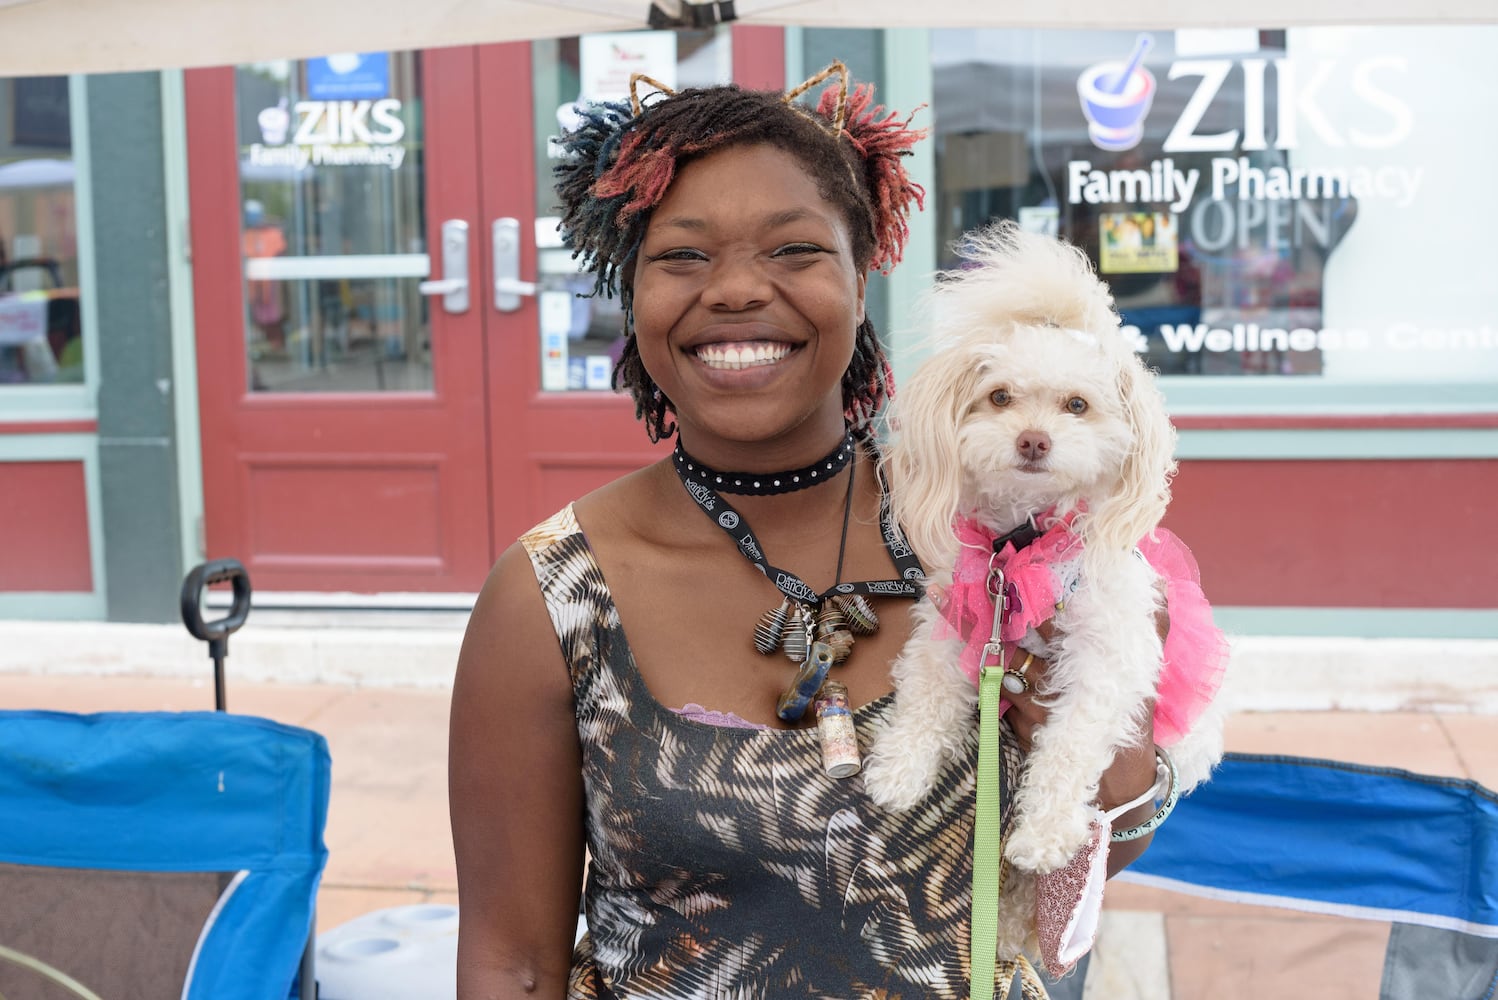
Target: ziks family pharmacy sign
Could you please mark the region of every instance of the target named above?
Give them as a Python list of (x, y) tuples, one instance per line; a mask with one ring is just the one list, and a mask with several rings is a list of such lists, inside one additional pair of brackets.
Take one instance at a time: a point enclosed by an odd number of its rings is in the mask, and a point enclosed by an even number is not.
[(278, 166), (300, 171), (312, 166), (380, 165), (395, 171), (402, 165), (407, 151), (402, 142), (407, 132), (400, 99), (387, 98), (378, 100), (318, 100), (298, 101), (288, 109), (284, 100), (278, 105), (260, 110), (257, 120), (263, 142), (251, 144), (247, 152), (249, 164), (260, 166)]
[[(1162, 204), (1177, 213), (1185, 212), (1200, 195), (1214, 200), (1287, 201), (1324, 198), (1387, 199), (1404, 208), (1414, 202), (1423, 179), (1423, 168), (1393, 164), (1376, 167), (1362, 165), (1260, 166), (1246, 155), (1214, 156), (1205, 169), (1195, 166), (1182, 169), (1170, 154), (1286, 152), (1300, 148), (1303, 130), (1325, 149), (1388, 149), (1408, 139), (1415, 119), (1410, 106), (1388, 87), (1391, 80), (1407, 71), (1405, 58), (1383, 55), (1344, 66), (1331, 58), (1318, 60), (1308, 76), (1292, 59), (1203, 59), (1173, 61), (1167, 75), (1170, 80), (1196, 79), (1195, 88), (1161, 146), (1164, 156), (1135, 169), (1102, 169), (1086, 158), (1067, 163), (1067, 197), (1070, 204)], [(1094, 146), (1112, 152), (1127, 151), (1140, 142), (1156, 89), (1153, 74), (1136, 57), (1149, 47), (1145, 36), (1130, 63), (1104, 62), (1085, 69), (1078, 78), (1079, 96)], [(1382, 129), (1338, 128), (1321, 103), (1326, 84), (1342, 76), (1353, 97), (1384, 120)], [(1200, 132), (1201, 123), (1235, 73), (1242, 79), (1242, 126), (1215, 133)], [(1269, 140), (1267, 98), (1272, 63), (1277, 113), (1273, 143)]]

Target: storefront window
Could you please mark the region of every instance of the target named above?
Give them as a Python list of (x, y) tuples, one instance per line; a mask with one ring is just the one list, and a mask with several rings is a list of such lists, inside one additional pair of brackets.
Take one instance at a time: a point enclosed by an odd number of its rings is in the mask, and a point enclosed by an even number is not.
[(260, 63), (239, 67), (236, 74), (246, 347), (251, 390), (285, 392), (430, 391), (432, 380), (427, 302), (417, 288), (430, 269), (425, 242), (420, 56), (416, 53), (361, 53), (294, 62)]
[(82, 382), (84, 376), (69, 85), (68, 77), (0, 78), (0, 386)]
[[(552, 185), (552, 162), (561, 152), (552, 139), (574, 122), (578, 102), (629, 100), (630, 73), (641, 72), (673, 90), (732, 81), (731, 32), (726, 28), (699, 30), (602, 34), (533, 43), (538, 205), (536, 235), (542, 290), (540, 294), (541, 384), (543, 391), (609, 390), (613, 366), (622, 351), (624, 318), (618, 301), (592, 296), (592, 276), (581, 275), (570, 251), (562, 246)], [(639, 94), (648, 101), (649, 88)]]
[(1151, 364), (1167, 375), (1323, 377), (1330, 381), (1478, 381), (1498, 377), (1498, 303), (1489, 277), (1498, 263), (1491, 222), (1498, 210), (1487, 175), (1498, 151), (1498, 135), (1482, 124), (1498, 114), (1498, 78), (1488, 71), (1498, 26), (1456, 28), (1311, 28), (1282, 31), (1148, 31), (939, 30), (931, 32), (938, 187), (935, 200), (944, 266), (954, 266), (963, 233), (995, 218), (1014, 218), (1025, 228), (1057, 233), (1084, 248), (1110, 285), (1126, 325)]

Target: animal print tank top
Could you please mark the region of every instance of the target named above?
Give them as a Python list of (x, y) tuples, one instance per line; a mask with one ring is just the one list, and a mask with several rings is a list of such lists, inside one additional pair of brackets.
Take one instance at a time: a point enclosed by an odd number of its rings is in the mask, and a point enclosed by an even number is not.
[[(686, 719), (655, 701), (639, 676), (607, 585), (569, 506), (523, 537), (571, 674), (585, 781), (587, 842), (592, 857), (585, 894), (589, 932), (575, 950), (568, 997), (670, 1000), (734, 998), (884, 998), (961, 1000), (968, 996), (970, 896), (977, 735), (971, 731), (963, 757), (949, 765), (924, 801), (907, 814), (889, 814), (866, 797), (860, 776), (836, 780), (823, 773), (816, 730), (735, 729)], [(892, 702), (892, 695), (858, 708), (855, 715), (862, 750)], [(1019, 761), (1007, 752), (1006, 769), (1012, 779)]]

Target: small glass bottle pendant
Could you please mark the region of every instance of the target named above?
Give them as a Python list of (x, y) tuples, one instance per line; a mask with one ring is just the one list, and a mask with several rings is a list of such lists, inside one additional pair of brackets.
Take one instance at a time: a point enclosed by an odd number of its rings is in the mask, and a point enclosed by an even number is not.
[(816, 699), (818, 726), (824, 769), (829, 776), (842, 779), (856, 774), (862, 768), (853, 716), (850, 708), (848, 691), (845, 685), (835, 680), (824, 683)]

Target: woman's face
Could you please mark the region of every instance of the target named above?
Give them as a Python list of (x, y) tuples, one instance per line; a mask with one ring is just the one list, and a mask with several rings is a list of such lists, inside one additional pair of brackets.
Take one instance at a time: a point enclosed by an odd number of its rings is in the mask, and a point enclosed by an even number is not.
[(633, 281), (635, 328), (641, 359), (655, 382), (673, 403), (684, 446), (703, 461), (724, 468), (776, 467), (808, 461), (833, 444), (843, 425), (841, 379), (851, 360), (857, 328), (864, 318), (865, 274), (854, 260), (847, 225), (839, 209), (820, 197), (815, 180), (794, 156), (766, 145), (723, 148), (682, 167), (652, 217), (636, 262)]

